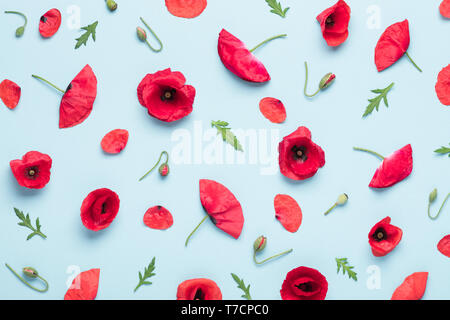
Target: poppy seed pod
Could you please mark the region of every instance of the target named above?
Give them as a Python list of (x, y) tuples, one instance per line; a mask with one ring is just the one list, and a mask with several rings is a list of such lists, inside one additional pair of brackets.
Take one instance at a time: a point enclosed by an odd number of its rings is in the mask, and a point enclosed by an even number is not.
[(255, 241), (253, 247), (255, 252), (259, 252), (263, 250), (266, 246), (267, 240), (267, 238), (263, 236), (259, 236)]
[(321, 80), (319, 84), (320, 91), (321, 90), (325, 89), (328, 87), (333, 83), (336, 77), (335, 74), (331, 73), (327, 73)]
[(110, 11), (114, 11), (116, 10), (118, 5), (117, 4), (114, 0), (107, 0), (106, 2), (107, 6)]
[(137, 27), (136, 29), (137, 35), (140, 41), (145, 42), (147, 38), (147, 36), (145, 30), (140, 27)]
[(338, 198), (336, 203), (339, 205), (344, 205), (348, 200), (348, 195), (344, 193), (345, 194), (341, 194)]
[(23, 268), (23, 273), (27, 276), (31, 278), (37, 278), (39, 274), (38, 274), (37, 270), (31, 267), (27, 267)]

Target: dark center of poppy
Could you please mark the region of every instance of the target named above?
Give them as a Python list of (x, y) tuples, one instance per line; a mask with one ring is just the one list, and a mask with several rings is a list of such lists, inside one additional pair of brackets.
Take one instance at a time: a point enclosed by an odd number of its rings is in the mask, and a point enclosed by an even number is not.
[(301, 159), (302, 161), (306, 161), (308, 157), (307, 156), (307, 149), (303, 146), (298, 146), (294, 145), (291, 150), (293, 152), (293, 156), (295, 160), (297, 160)]
[(328, 16), (325, 22), (325, 23), (327, 27), (331, 27), (334, 26), (335, 23), (334, 16), (332, 13), (330, 16)]
[(72, 86), (72, 83), (70, 83), (67, 88), (66, 91), (66, 92), (70, 90), (71, 90)]
[(107, 205), (105, 201), (102, 205), (102, 209), (101, 214), (105, 214), (106, 213)]
[(161, 99), (162, 101), (171, 100), (174, 98), (176, 91), (175, 89), (171, 88), (169, 89), (164, 90), (161, 96)]
[(302, 283), (298, 285), (295, 285), (297, 288), (305, 292), (310, 292), (312, 291), (312, 287), (311, 283), (307, 282), (306, 283)]
[(28, 177), (29, 178), (33, 179), (37, 177), (38, 172), (38, 168), (36, 167), (30, 167), (26, 169), (26, 173)]
[(47, 20), (47, 18), (45, 16), (41, 16), (40, 21), (44, 22), (45, 24)]
[(199, 288), (197, 288), (197, 289), (194, 296), (193, 300), (205, 300), (205, 295), (203, 291)]
[(374, 233), (372, 236), (374, 240), (379, 242), (383, 240), (386, 240), (387, 237), (386, 232), (383, 228), (378, 228)]

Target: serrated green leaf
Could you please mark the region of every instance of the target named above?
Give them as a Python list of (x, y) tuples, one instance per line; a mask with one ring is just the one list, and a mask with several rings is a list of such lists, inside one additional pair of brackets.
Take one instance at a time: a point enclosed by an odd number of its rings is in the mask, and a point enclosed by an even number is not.
[(372, 93), (379, 94), (376, 98), (368, 99), (369, 103), (369, 104), (366, 108), (365, 113), (364, 111), (363, 117), (365, 117), (372, 113), (375, 108), (378, 112), (379, 110), (379, 106), (382, 100), (387, 108), (388, 106), (389, 108), (387, 97), (388, 92), (392, 89), (394, 83), (391, 83), (389, 86), (383, 89), (377, 89), (371, 90)]
[(280, 3), (275, 0), (265, 0), (268, 5), (273, 9), (269, 11), (284, 18), (285, 18), (286, 14), (289, 9), (289, 7), (282, 9), (282, 7)]
[(439, 154), (443, 155), (448, 153), (450, 158), (450, 147), (448, 147), (442, 146), (441, 148), (434, 150), (434, 152)]
[(31, 239), (33, 236), (38, 235), (45, 239), (47, 237), (41, 231), (41, 225), (38, 217), (36, 220), (36, 228), (32, 226), (31, 220), (29, 214), (24, 215), (23, 212), (16, 208), (14, 208), (15, 215), (22, 221), (17, 223), (20, 226), (25, 227), (33, 231), (32, 233), (28, 235), (27, 240)]
[(145, 280), (157, 274), (153, 273), (154, 269), (155, 271), (155, 257), (154, 257), (148, 266), (144, 268), (144, 276), (139, 270), (139, 282), (135, 289), (134, 290), (135, 293), (139, 287), (143, 285), (150, 285), (153, 283)]
[(342, 267), (342, 269), (344, 276), (347, 271), (347, 276), (355, 281), (357, 281), (357, 273), (351, 269), (354, 269), (354, 266), (350, 266), (349, 267), (347, 258), (335, 258), (335, 260), (337, 264), (338, 270), (337, 272), (338, 274)]
[(86, 47), (86, 43), (91, 35), (94, 42), (96, 41), (96, 28), (98, 24), (98, 21), (95, 22), (87, 26), (81, 28), (81, 30), (85, 30), (86, 32), (82, 34), (79, 38), (75, 39), (77, 42), (75, 48), (76, 49), (77, 49), (82, 45), (84, 44)]
[(245, 293), (240, 297), (244, 298), (248, 300), (252, 300), (250, 293), (250, 285), (246, 286), (243, 279), (240, 279), (236, 274), (232, 273), (231, 273), (231, 275), (234, 281), (238, 284), (238, 288), (242, 290)]
[(212, 121), (211, 124), (213, 128), (214, 126), (217, 130), (217, 134), (221, 136), (223, 141), (226, 142), (232, 146), (235, 150), (239, 151), (243, 151), (242, 145), (240, 143), (237, 138), (233, 133), (230, 128), (224, 127), (224, 125), (228, 126), (228, 123), (224, 121), (218, 120), (220, 121)]

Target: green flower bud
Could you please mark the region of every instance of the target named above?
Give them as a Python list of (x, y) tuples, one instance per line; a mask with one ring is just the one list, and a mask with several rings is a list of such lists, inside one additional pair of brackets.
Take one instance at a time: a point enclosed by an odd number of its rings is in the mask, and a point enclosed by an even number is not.
[(337, 205), (344, 205), (348, 200), (348, 195), (344, 193), (345, 194), (341, 194), (338, 198), (336, 202)]
[(37, 270), (31, 267), (27, 267), (23, 268), (23, 273), (27, 276), (31, 278), (36, 278), (38, 277), (38, 273)]
[(158, 169), (161, 176), (167, 176), (169, 173), (170, 172), (169, 167), (166, 163), (164, 163), (158, 168), (160, 169)]
[(22, 26), (16, 29), (16, 37), (20, 37), (23, 36), (25, 29), (25, 28), (26, 27)]
[(331, 73), (327, 73), (321, 80), (319, 84), (320, 91), (321, 90), (325, 89), (333, 83), (336, 77), (335, 74)]
[(137, 35), (140, 41), (144, 42), (145, 40), (146, 42), (147, 36), (145, 30), (140, 27), (138, 27), (136, 28), (137, 32)]
[(254, 251), (257, 252), (261, 251), (265, 248), (267, 240), (267, 238), (263, 236), (259, 236), (255, 241), (253, 247), (254, 247)]
[(117, 4), (114, 0), (107, 0), (106, 5), (107, 3), (107, 6), (110, 11), (114, 11), (116, 10), (118, 5)]
[(437, 190), (436, 188), (430, 193), (429, 198), (429, 203), (433, 203), (437, 197)]

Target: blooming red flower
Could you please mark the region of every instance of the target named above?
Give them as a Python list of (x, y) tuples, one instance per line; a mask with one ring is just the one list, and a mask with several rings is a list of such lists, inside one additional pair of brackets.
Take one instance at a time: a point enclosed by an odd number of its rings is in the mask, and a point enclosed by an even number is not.
[(428, 272), (415, 272), (407, 277), (404, 281), (394, 292), (390, 300), (419, 300), (423, 297), (427, 284)]
[(10, 166), (13, 174), (19, 184), (24, 187), (34, 189), (40, 189), (44, 188), (49, 181), (51, 172), (52, 160), (49, 155), (34, 151), (30, 151), (23, 156), (21, 160), (14, 160), (10, 161)]
[(293, 233), (297, 231), (301, 225), (302, 219), (302, 212), (300, 207), (294, 198), (288, 195), (279, 194), (274, 197), (275, 216), (280, 222), (286, 230)]
[(54, 8), (45, 13), (40, 19), (39, 27), (39, 31), (42, 36), (46, 38), (48, 38), (54, 35), (58, 30), (61, 24), (61, 14), (59, 10), (55, 8)]
[(450, 0), (443, 0), (440, 5), (439, 8), (441, 15), (446, 18), (450, 18)]
[(370, 247), (371, 245), (373, 255), (378, 257), (387, 255), (390, 252), (398, 245), (401, 240), (402, 236), (402, 230), (399, 228), (391, 224), (391, 217), (387, 217), (382, 220), (373, 226), (368, 235), (369, 241)]
[(324, 300), (328, 290), (328, 283), (325, 277), (316, 269), (301, 266), (289, 271), (282, 285), (280, 292), (282, 300)]
[(171, 14), (178, 17), (187, 18), (194, 18), (198, 16), (203, 12), (207, 5), (207, 0), (165, 0), (166, 7)]
[(285, 137), (283, 139), (279, 144), (279, 164), (281, 173), (288, 178), (296, 180), (304, 180), (315, 175), (319, 168), (323, 167), (325, 164), (325, 155), (321, 147), (312, 142), (311, 137), (311, 133), (309, 129), (305, 127), (299, 127), (296, 131)]
[(449, 106), (450, 104), (450, 63), (449, 65), (441, 70), (438, 75), (437, 82), (435, 86), (435, 90), (439, 100), (443, 105)]
[(439, 241), (439, 242), (437, 246), (438, 250), (445, 256), (450, 258), (450, 234), (445, 236)]
[(116, 154), (121, 152), (126, 146), (128, 141), (129, 135), (128, 131), (123, 129), (115, 129), (108, 133), (104, 136), (101, 142), (101, 146), (103, 150), (107, 153)]
[(98, 231), (107, 228), (115, 218), (119, 210), (120, 202), (118, 195), (110, 189), (102, 188), (92, 191), (84, 200), (81, 207), (81, 219), (84, 226), (93, 231)]
[(234, 195), (223, 185), (213, 180), (202, 179), (199, 181), (200, 191), (200, 199), (203, 207), (216, 227), (222, 230), (236, 239), (240, 237), (244, 222), (244, 218), (241, 205)]
[(264, 117), (265, 117), (270, 121), (274, 123), (281, 123), (285, 121), (286, 117), (286, 110), (282, 102), (278, 99), (273, 98), (269, 97), (265, 97), (267, 98), (264, 98), (260, 101), (259, 106), (260, 110)]
[(162, 121), (168, 122), (172, 122), (183, 118), (191, 113), (193, 109), (192, 107), (195, 99), (196, 91), (194, 87), (190, 85), (185, 85), (186, 81), (184, 75), (180, 72), (172, 72), (169, 68), (162, 71), (159, 71), (153, 74), (147, 74), (138, 86), (137, 93), (140, 104), (145, 107), (150, 115)]
[(73, 281), (71, 285), (64, 296), (64, 300), (93, 300), (96, 298), (98, 290), (100, 271), (97, 267), (96, 269), (91, 269), (87, 271), (81, 272)]
[(143, 221), (146, 226), (153, 229), (164, 230), (170, 228), (173, 224), (173, 218), (171, 213), (167, 209), (159, 205), (149, 208), (144, 215)]
[(335, 5), (325, 10), (317, 16), (317, 20), (320, 24), (322, 32), (323, 37), (329, 46), (337, 46), (343, 43), (347, 38), (349, 33), (348, 28), (350, 17), (351, 10), (344, 0), (339, 0)]
[(179, 284), (177, 291), (177, 300), (222, 300), (222, 294), (220, 289), (215, 282), (209, 279), (201, 278), (195, 279), (187, 280)]
[(97, 79), (90, 66), (86, 65), (72, 81), (67, 88), (65, 93), (62, 98), (60, 106), (60, 113), (59, 128), (67, 128), (72, 127), (81, 123), (88, 117), (92, 110), (94, 101), (95, 101), (97, 93)]
[(219, 35), (218, 44), (218, 53), (222, 62), (226, 68), (239, 77), (244, 80), (252, 82), (265, 82), (271, 80), (270, 76), (262, 62), (259, 61), (249, 50), (243, 42), (224, 29), (223, 28)]
[(21, 95), (21, 88), (15, 83), (9, 80), (5, 79), (0, 84), (0, 97), (3, 102), (9, 109), (13, 109), (18, 105)]
[(388, 27), (381, 36), (376, 46), (375, 51), (375, 62), (377, 69), (379, 72), (389, 67), (402, 57), (407, 51), (410, 43), (409, 24), (407, 18), (404, 21), (396, 23)]

